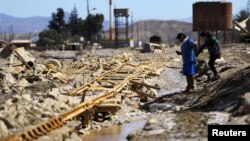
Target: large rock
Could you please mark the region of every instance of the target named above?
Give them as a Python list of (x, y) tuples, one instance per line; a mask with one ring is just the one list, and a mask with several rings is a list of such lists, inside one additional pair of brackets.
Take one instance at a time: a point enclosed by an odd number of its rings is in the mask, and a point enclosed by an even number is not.
[(70, 102), (69, 101), (69, 100), (68, 96), (62, 94), (58, 94), (57, 98), (56, 99), (61, 102), (66, 103)]
[(220, 59), (216, 59), (216, 63), (225, 63), (226, 62), (224, 58), (222, 56)]
[(5, 79), (8, 84), (14, 84), (18, 82), (16, 80), (11, 73), (6, 73), (5, 75)]
[(41, 105), (40, 105), (42, 109), (46, 110), (51, 112), (52, 110), (52, 106), (53, 104), (54, 106), (56, 101), (52, 99), (48, 98), (46, 98)]
[(143, 130), (147, 131), (152, 130), (160, 129), (159, 126), (160, 122), (156, 119), (154, 118), (149, 119), (147, 122), (146, 121), (144, 128), (143, 126)]
[(246, 113), (250, 113), (250, 92), (249, 92), (245, 94), (244, 97), (244, 110)]
[(69, 102), (67, 104), (72, 107), (76, 106), (77, 105), (81, 102), (81, 99), (76, 97), (69, 97), (68, 100), (69, 98)]
[(25, 87), (30, 86), (30, 83), (24, 78), (23, 78), (18, 82), (18, 86), (21, 87)]
[(244, 97), (244, 98), (246, 105), (250, 105), (250, 92), (249, 92), (245, 94)]
[(57, 98), (60, 93), (58, 88), (52, 88), (52, 91), (48, 92), (47, 98), (48, 97), (53, 99), (57, 99)]
[(0, 120), (0, 138), (3, 137), (7, 136), (8, 134), (8, 129), (4, 122)]
[[(61, 87), (59, 90), (60, 93), (67, 94), (73, 89), (73, 86), (69, 85), (68, 85)], [(81, 86), (80, 84), (79, 86)]]
[(22, 99), (29, 101), (33, 100), (32, 99), (30, 94), (23, 94), (22, 97)]
[(17, 121), (15, 122), (18, 123), (19, 126), (24, 126), (24, 127), (30, 124), (30, 120), (27, 118), (27, 114), (22, 112), (20, 112), (16, 115), (18, 116), (13, 120)]

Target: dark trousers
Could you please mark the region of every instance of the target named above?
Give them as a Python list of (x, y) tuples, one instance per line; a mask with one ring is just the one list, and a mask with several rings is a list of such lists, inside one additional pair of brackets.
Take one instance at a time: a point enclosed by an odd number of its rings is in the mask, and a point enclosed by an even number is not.
[(218, 55), (211, 55), (209, 60), (208, 64), (214, 74), (215, 75), (219, 74), (218, 73), (214, 65), (214, 64), (216, 60), (217, 59), (221, 56)]

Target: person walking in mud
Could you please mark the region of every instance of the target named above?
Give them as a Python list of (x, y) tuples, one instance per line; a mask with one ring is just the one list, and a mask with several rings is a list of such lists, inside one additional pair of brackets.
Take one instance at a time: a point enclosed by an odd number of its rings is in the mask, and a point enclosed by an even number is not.
[(216, 38), (212, 36), (209, 32), (202, 31), (200, 34), (201, 37), (204, 38), (204, 42), (199, 49), (197, 53), (197, 58), (198, 56), (201, 52), (202, 52), (204, 48), (207, 48), (209, 53), (209, 60), (208, 64), (214, 75), (213, 76), (212, 80), (218, 80), (220, 77), (214, 65), (214, 64), (217, 58), (218, 59), (219, 59), (221, 54), (219, 44)]
[(186, 76), (187, 86), (184, 92), (192, 92), (194, 89), (194, 76), (197, 72), (196, 65), (196, 61), (195, 54), (197, 50), (197, 46), (193, 40), (189, 37), (187, 36), (183, 33), (178, 33), (176, 38), (181, 44), (181, 51), (177, 51), (175, 52), (179, 55), (182, 55), (183, 63), (183, 75), (185, 75)]

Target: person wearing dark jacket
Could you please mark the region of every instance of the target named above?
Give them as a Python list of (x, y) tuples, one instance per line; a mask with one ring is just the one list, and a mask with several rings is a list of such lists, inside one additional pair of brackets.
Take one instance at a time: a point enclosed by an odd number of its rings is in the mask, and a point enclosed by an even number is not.
[(214, 75), (212, 79), (215, 80), (219, 79), (220, 77), (214, 65), (214, 64), (217, 58), (218, 59), (219, 59), (221, 54), (219, 44), (216, 38), (212, 36), (209, 32), (202, 31), (200, 34), (200, 36), (204, 38), (204, 42), (199, 49), (196, 56), (198, 56), (205, 48), (208, 49), (209, 56), (209, 60), (208, 64)]

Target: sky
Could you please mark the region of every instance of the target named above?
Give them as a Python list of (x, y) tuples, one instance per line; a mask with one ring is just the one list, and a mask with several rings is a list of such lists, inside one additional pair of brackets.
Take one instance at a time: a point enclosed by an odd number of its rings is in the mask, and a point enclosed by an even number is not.
[[(113, 7), (118, 8), (129, 8), (133, 14), (133, 18), (137, 20), (156, 19), (166, 20), (175, 19), (180, 19), (187, 18), (192, 16), (192, 4), (198, 1), (215, 1), (213, 0), (112, 0)], [(16, 17), (31, 17), (35, 16), (50, 17), (52, 12), (56, 12), (56, 8), (63, 8), (65, 12), (71, 12), (75, 4), (78, 11), (80, 17), (86, 18), (85, 17), (87, 14), (87, 0), (1, 0), (0, 7), (0, 13), (7, 14)], [(90, 13), (94, 14), (99, 13), (104, 14), (105, 20), (109, 20), (109, 0), (89, 0), (89, 5)], [(233, 16), (237, 13), (242, 9), (246, 9), (248, 0), (226, 0), (233, 3)], [(97, 10), (90, 10), (94, 8)]]

